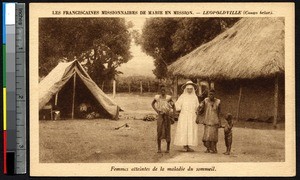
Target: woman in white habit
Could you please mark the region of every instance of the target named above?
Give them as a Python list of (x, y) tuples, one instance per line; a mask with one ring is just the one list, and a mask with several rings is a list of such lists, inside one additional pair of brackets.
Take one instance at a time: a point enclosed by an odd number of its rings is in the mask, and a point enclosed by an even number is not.
[(199, 104), (199, 102), (195, 92), (195, 91), (197, 87), (198, 86), (191, 81), (187, 81), (182, 87), (184, 90), (183, 94), (179, 97), (176, 103), (175, 102), (176, 111), (180, 111), (174, 142), (174, 145), (181, 146), (183, 146), (185, 151), (189, 152), (193, 152), (194, 150), (189, 147), (192, 146), (197, 146), (198, 144), (198, 126), (196, 122), (197, 116), (197, 111)]

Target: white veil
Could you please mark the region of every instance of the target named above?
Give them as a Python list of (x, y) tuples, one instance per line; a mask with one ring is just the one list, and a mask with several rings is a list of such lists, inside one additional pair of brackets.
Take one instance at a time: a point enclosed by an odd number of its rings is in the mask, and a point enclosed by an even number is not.
[[(191, 103), (194, 106), (198, 107), (199, 103), (198, 98), (196, 94), (195, 89), (193, 85), (187, 85), (184, 90), (182, 94), (178, 99), (175, 104), (176, 110), (180, 110), (182, 109), (183, 101), (187, 101)], [(192, 88), (192, 93), (189, 94), (187, 91), (188, 88)]]
[[(185, 95), (194, 96), (198, 97), (196, 95), (195, 89), (193, 85), (187, 85), (185, 88), (183, 94)], [(192, 93), (190, 95), (187, 91), (188, 88), (191, 88), (192, 89)]]

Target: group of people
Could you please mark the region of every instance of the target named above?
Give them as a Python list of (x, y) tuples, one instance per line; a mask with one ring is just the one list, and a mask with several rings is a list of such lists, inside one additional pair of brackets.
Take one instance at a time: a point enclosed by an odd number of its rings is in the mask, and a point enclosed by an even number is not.
[(233, 123), (231, 114), (227, 114), (225, 118), (227, 122), (222, 127), (220, 115), (220, 99), (215, 98), (215, 90), (211, 89), (208, 93), (208, 97), (199, 102), (199, 100), (196, 94), (197, 85), (191, 81), (187, 81), (182, 87), (183, 92), (176, 102), (174, 103), (171, 96), (166, 94), (166, 87), (162, 86), (159, 94), (154, 97), (152, 104), (153, 109), (157, 112), (158, 116), (157, 123), (157, 137), (158, 153), (161, 153), (161, 140), (165, 139), (167, 143), (167, 148), (166, 153), (169, 153), (171, 140), (171, 128), (172, 120), (171, 116), (175, 117), (175, 113), (180, 111), (174, 141), (174, 145), (183, 146), (185, 152), (193, 152), (192, 146), (198, 146), (198, 126), (201, 122), (199, 116), (203, 115), (204, 120), (203, 121), (204, 129), (202, 141), (206, 149), (205, 153), (217, 153), (218, 132), (219, 128), (224, 128), (225, 142), (227, 149), (224, 154), (229, 155), (231, 150), (232, 138), (232, 131)]

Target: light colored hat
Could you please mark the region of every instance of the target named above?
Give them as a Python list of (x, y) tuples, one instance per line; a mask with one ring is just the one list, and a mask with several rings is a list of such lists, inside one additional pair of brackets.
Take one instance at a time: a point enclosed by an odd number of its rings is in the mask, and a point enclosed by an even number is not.
[(194, 88), (196, 91), (198, 86), (196, 85), (198, 84), (196, 84), (191, 81), (187, 81), (184, 85), (182, 85), (181, 89), (184, 90), (187, 85), (191, 85), (195, 87)]

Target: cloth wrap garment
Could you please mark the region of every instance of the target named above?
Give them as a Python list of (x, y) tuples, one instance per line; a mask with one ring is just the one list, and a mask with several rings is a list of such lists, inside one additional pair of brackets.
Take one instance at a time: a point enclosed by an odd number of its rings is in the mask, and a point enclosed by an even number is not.
[[(197, 114), (196, 113), (199, 103), (197, 96), (196, 96), (194, 87), (191, 85), (187, 85), (184, 90), (183, 94), (180, 96), (175, 104), (176, 110), (180, 111), (174, 142), (175, 145), (182, 146), (187, 146), (185, 145), (193, 146), (197, 146), (198, 144), (198, 126), (196, 123)], [(190, 95), (187, 91), (187, 88), (192, 88), (193, 91)]]
[(205, 110), (204, 111), (204, 132), (202, 141), (205, 142), (205, 141), (209, 141), (218, 142), (218, 134), (219, 122), (218, 111), (220, 104), (220, 100), (216, 98), (212, 102), (209, 98), (205, 98), (203, 102), (202, 101), (201, 106), (204, 106)]
[(160, 114), (158, 114), (157, 125), (157, 139), (165, 139), (169, 142), (171, 139), (171, 123), (170, 116), (169, 114), (171, 110), (171, 106), (169, 102), (172, 100), (172, 97), (168, 95), (164, 98), (161, 97), (161, 95), (157, 95), (153, 98), (156, 100), (156, 108), (159, 110)]

